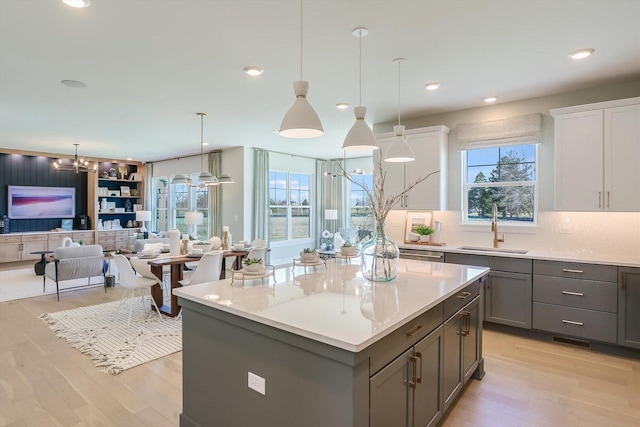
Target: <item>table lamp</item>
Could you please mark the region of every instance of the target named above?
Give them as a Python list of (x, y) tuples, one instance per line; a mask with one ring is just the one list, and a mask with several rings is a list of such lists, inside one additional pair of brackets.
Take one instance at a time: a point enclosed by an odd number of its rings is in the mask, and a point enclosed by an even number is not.
[(185, 221), (188, 226), (188, 234), (192, 236), (192, 226), (196, 225), (196, 232), (194, 237), (198, 238), (197, 233), (197, 226), (203, 224), (203, 212), (186, 212), (185, 217)]
[(151, 211), (150, 211), (138, 210), (140, 211), (136, 211), (136, 221), (143, 223), (141, 225), (140, 232), (143, 233), (143, 238), (146, 239), (148, 238), (148, 232), (145, 226), (145, 222), (151, 220)]

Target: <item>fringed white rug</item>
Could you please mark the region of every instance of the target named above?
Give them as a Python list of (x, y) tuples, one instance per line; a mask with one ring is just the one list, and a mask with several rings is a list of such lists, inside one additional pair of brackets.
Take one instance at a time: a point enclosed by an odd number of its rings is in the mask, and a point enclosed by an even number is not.
[[(117, 314), (112, 316), (120, 302), (116, 301), (103, 304), (52, 313), (43, 314), (39, 318), (48, 323), (58, 336), (83, 353), (91, 356), (97, 367), (102, 367), (101, 372), (117, 374), (125, 370), (173, 353), (182, 350), (182, 320), (163, 316), (162, 321), (156, 311), (149, 311), (150, 301), (146, 298), (144, 307), (140, 300), (140, 296), (131, 301), (125, 301)], [(132, 308), (131, 325), (127, 326), (129, 311), (129, 303), (133, 304)]]

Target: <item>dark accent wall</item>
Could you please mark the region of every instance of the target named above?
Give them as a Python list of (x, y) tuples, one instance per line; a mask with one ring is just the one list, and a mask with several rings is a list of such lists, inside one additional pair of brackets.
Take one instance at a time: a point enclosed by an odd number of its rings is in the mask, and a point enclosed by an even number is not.
[[(0, 153), (0, 215), (8, 215), (8, 198), (7, 194), (9, 185), (57, 187), (76, 187), (76, 215), (87, 214), (87, 173), (81, 172), (77, 174), (72, 171), (55, 171), (52, 165), (53, 159), (47, 157)], [(47, 231), (61, 226), (61, 219), (40, 219), (16, 220), (10, 219), (10, 232)]]

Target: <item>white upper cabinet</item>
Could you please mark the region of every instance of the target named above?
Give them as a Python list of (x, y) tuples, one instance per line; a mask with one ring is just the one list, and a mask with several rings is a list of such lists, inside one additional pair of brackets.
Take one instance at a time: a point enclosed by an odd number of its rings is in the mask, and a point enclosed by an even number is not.
[[(412, 148), (416, 157), (415, 161), (404, 163), (395, 163), (383, 162), (383, 168), (386, 172), (385, 191), (385, 197), (389, 197), (392, 193), (400, 192), (409, 185), (425, 175), (435, 171), (440, 171), (419, 184), (407, 193), (393, 209), (432, 210), (446, 210), (447, 180), (447, 150), (449, 129), (444, 126), (434, 126), (432, 127), (413, 129), (405, 131), (405, 137)], [(378, 155), (384, 156), (389, 148), (394, 136), (393, 132), (376, 135), (380, 150), (374, 151), (374, 159), (377, 163)]]
[(640, 98), (629, 99), (550, 110), (555, 122), (555, 209), (559, 211), (640, 211), (640, 128)]

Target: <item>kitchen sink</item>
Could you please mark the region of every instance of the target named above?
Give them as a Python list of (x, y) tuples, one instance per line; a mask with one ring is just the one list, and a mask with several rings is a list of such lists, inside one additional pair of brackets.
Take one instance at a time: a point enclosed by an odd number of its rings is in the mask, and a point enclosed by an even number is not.
[(518, 254), (526, 254), (529, 250), (513, 249), (490, 248), (486, 247), (465, 246), (461, 246), (456, 249), (467, 250), (487, 252), (509, 253)]

